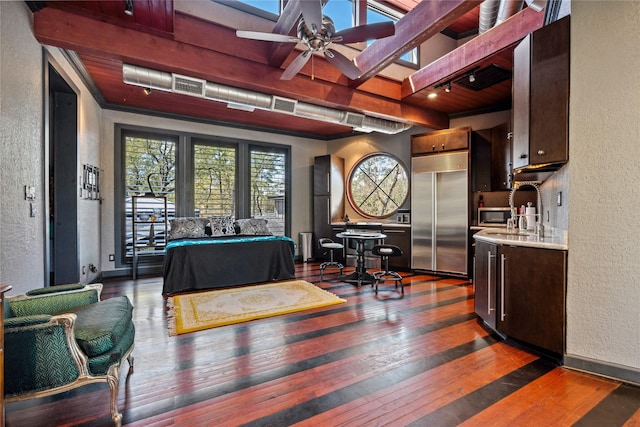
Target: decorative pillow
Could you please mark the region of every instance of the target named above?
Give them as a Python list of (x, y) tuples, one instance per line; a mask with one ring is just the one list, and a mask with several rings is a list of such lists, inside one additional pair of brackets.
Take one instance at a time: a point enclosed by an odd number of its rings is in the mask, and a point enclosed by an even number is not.
[(168, 240), (171, 240), (183, 238), (194, 238), (205, 237), (205, 228), (209, 222), (209, 218), (191, 217), (181, 217), (170, 220), (170, 229), (168, 237)]
[(224, 216), (215, 216), (210, 219), (210, 224), (212, 236), (229, 235), (237, 234), (234, 227), (234, 219), (232, 215), (228, 215)]
[(263, 219), (248, 218), (246, 219), (238, 219), (235, 223), (239, 226), (240, 230), (239, 234), (248, 235), (272, 235), (271, 231), (267, 228), (267, 220)]

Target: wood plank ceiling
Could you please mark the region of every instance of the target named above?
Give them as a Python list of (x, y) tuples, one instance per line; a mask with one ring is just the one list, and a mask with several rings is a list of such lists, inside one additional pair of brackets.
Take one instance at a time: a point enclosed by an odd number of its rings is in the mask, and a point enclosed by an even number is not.
[[(133, 15), (125, 14), (126, 1), (63, 1), (27, 2), (34, 13), (34, 34), (41, 43), (67, 49), (84, 73), (88, 84), (103, 107), (160, 114), (324, 139), (345, 136), (354, 132), (351, 127), (261, 110), (250, 112), (229, 109), (225, 103), (156, 90), (147, 95), (142, 88), (124, 83), (122, 68), (124, 63), (206, 80), (210, 82), (293, 99), (312, 104), (435, 129), (448, 128), (449, 117), (509, 107), (511, 98), (511, 77), (482, 90), (476, 91), (454, 83), (450, 94), (443, 90), (445, 83), (466, 78), (468, 72), (494, 65), (511, 72), (513, 47), (524, 36), (542, 25), (543, 15), (526, 8), (506, 21), (419, 70), (406, 68), (406, 77), (389, 77), (384, 69), (394, 58), (439, 33), (455, 38), (477, 33), (480, 0), (452, 0), (445, 2), (434, 0), (391, 0), (386, 3), (407, 12), (406, 16), (396, 24), (396, 35), (373, 43), (355, 57), (363, 73), (361, 78), (351, 82), (319, 56), (290, 81), (279, 80), (282, 70), (298, 54), (293, 43), (281, 44), (237, 38), (233, 27), (238, 10), (230, 11), (229, 27), (225, 19), (212, 20), (198, 14), (205, 4), (218, 14), (223, 5), (211, 2), (203, 2), (191, 9), (182, 2), (177, 11), (172, 0), (135, 0)], [(289, 32), (296, 23), (299, 12), (292, 7), (285, 10), (274, 31)], [(439, 93), (435, 100), (427, 96), (432, 92)]]

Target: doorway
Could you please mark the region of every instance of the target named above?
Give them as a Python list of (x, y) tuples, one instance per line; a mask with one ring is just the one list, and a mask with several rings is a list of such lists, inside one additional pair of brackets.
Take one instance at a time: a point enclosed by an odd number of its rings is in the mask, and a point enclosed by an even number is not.
[(49, 62), (48, 67), (48, 103), (49, 161), (48, 165), (49, 195), (48, 201), (49, 223), (49, 285), (79, 282), (78, 238), (77, 221), (78, 180), (77, 173), (77, 139), (78, 105), (77, 94)]

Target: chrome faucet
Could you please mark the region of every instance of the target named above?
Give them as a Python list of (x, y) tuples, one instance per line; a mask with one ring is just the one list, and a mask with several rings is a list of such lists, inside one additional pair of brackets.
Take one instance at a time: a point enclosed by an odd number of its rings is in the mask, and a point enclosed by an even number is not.
[(542, 199), (539, 187), (540, 182), (536, 181), (520, 181), (513, 183), (513, 188), (509, 195), (509, 204), (511, 212), (511, 217), (507, 224), (507, 229), (512, 230), (515, 226), (515, 219), (517, 216), (517, 212), (514, 203), (514, 195), (517, 190), (525, 186), (530, 186), (536, 189), (537, 195), (537, 209), (535, 229), (534, 233), (538, 237), (544, 237), (544, 227), (542, 223)]

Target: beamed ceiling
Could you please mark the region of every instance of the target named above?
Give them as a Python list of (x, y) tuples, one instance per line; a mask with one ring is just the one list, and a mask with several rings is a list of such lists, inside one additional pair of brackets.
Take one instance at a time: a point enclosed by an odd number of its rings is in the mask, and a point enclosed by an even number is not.
[[(133, 16), (125, 14), (125, 1), (61, 1), (27, 2), (34, 13), (34, 34), (40, 43), (66, 49), (102, 107), (222, 123), (242, 127), (327, 139), (348, 135), (354, 132), (351, 127), (261, 110), (247, 112), (228, 108), (225, 103), (157, 90), (146, 95), (142, 87), (123, 83), (123, 63), (201, 79), (215, 83), (297, 100), (307, 103), (435, 129), (448, 128), (450, 117), (509, 108), (511, 100), (511, 78), (478, 91), (453, 83), (451, 93), (445, 93), (443, 84), (463, 78), (472, 70), (481, 70), (494, 65), (511, 72), (513, 47), (525, 36), (543, 25), (544, 13), (525, 8), (501, 24), (475, 37), (419, 70), (394, 65), (392, 74), (388, 66), (402, 54), (439, 34), (454, 38), (477, 34), (480, 0), (392, 0), (386, 4), (406, 11), (406, 16), (397, 23), (395, 36), (376, 41), (362, 51), (349, 48), (363, 74), (353, 81), (342, 75), (320, 56), (316, 56), (290, 81), (279, 80), (283, 70), (299, 53), (293, 43), (276, 43), (237, 38), (235, 29), (264, 31), (264, 19), (260, 20), (261, 28), (246, 28), (257, 18), (216, 2), (174, 2), (170, 0), (135, 0)], [(278, 22), (266, 31), (286, 33), (294, 32), (299, 14), (299, 0), (291, 0)], [(436, 99), (427, 98), (430, 92), (438, 92)]]

